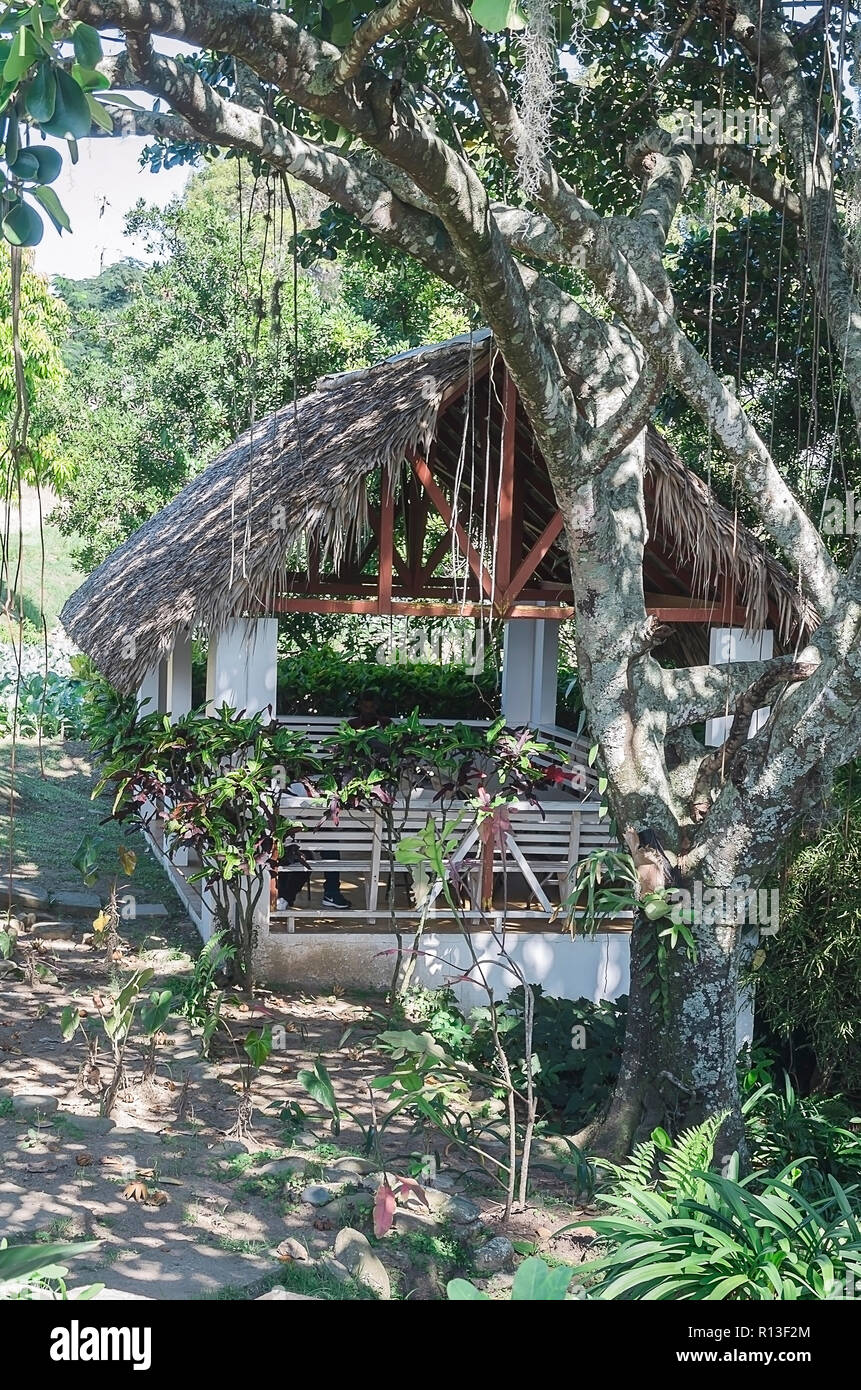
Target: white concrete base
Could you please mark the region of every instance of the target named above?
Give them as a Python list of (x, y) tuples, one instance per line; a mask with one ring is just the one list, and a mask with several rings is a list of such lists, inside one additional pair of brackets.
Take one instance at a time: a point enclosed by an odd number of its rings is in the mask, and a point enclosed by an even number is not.
[[(390, 987), (396, 956), (395, 937), (389, 932), (356, 933), (339, 930), (325, 933), (262, 933), (257, 957), (261, 976), (271, 983), (286, 983), (324, 989), (336, 986), (375, 991)], [(571, 998), (615, 998), (628, 991), (629, 938), (626, 933), (604, 933), (592, 938), (573, 938), (560, 932), (509, 933), (505, 937), (506, 950), (523, 970), (530, 983), (540, 984), (549, 995)], [(464, 941), (459, 934), (425, 932), (415, 978), (426, 987), (442, 987), (467, 972), (470, 962)], [(497, 1000), (505, 997), (519, 982), (500, 962), (497, 944), (491, 932), (473, 933), (472, 941), (488, 984)], [(488, 1000), (480, 984), (460, 980), (452, 986), (459, 1003), (467, 1010)]]

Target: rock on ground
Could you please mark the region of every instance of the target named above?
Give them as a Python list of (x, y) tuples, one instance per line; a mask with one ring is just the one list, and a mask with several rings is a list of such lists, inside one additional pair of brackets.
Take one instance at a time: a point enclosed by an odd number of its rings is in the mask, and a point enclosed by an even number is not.
[(364, 1234), (350, 1227), (344, 1227), (336, 1237), (334, 1249), (335, 1256), (350, 1272), (356, 1280), (374, 1291), (382, 1298), (387, 1300), (391, 1298), (391, 1286), (387, 1271), (381, 1260), (376, 1256)]

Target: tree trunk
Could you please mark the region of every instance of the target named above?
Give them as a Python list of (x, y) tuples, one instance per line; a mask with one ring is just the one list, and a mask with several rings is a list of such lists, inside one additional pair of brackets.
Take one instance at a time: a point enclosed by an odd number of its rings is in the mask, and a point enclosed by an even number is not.
[(605, 1157), (620, 1160), (659, 1125), (673, 1136), (715, 1114), (726, 1114), (715, 1152), (719, 1162), (737, 1149), (744, 1161), (745, 1149), (736, 1068), (736, 1026), (738, 1007), (739, 926), (693, 925), (698, 957), (694, 963), (683, 941), (667, 951), (663, 964), (658, 958), (659, 934), (670, 922), (666, 917), (653, 922), (638, 912), (631, 938), (631, 980), (626, 1035), (620, 1072), (607, 1116), (576, 1135), (576, 1142)]

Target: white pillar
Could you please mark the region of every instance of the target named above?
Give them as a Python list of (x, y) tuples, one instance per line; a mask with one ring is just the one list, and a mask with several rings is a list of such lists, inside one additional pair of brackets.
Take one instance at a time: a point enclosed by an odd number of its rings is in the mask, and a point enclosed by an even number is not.
[(249, 716), (271, 709), (275, 713), (277, 690), (277, 619), (239, 620), (228, 623), (220, 632), (210, 636), (207, 670), (207, 706), (212, 710), (224, 704)]
[(167, 663), (167, 711), (174, 721), (189, 713), (192, 707), (192, 648), (191, 631), (179, 632)]
[[(739, 627), (710, 629), (709, 664), (724, 665), (744, 661), (770, 660), (773, 656), (773, 630), (756, 630), (748, 633)], [(727, 738), (732, 724), (732, 715), (708, 720), (706, 724), (705, 743), (709, 746), (721, 746)], [(763, 707), (756, 710), (752, 716), (748, 736), (752, 737), (764, 724), (769, 717), (770, 707)]]
[(142, 711), (145, 716), (156, 712), (165, 714), (167, 707), (167, 662), (163, 660), (147, 672), (138, 690), (138, 704), (142, 705), (144, 701), (148, 702)]
[(502, 712), (509, 724), (515, 726), (555, 725), (556, 719), (559, 646), (559, 621), (539, 619), (511, 619), (505, 622), (504, 635), (502, 685)]

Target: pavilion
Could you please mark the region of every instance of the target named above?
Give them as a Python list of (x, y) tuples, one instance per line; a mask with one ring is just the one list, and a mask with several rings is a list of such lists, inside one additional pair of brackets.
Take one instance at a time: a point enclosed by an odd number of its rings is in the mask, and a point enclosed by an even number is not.
[[(510, 726), (530, 725), (557, 736), (556, 697), (560, 626), (576, 620), (562, 518), (543, 459), (501, 354), (485, 330), (395, 356), (375, 366), (322, 379), (312, 393), (252, 426), (108, 557), (68, 600), (61, 617), (67, 632), (118, 690), (139, 694), (175, 718), (191, 709), (191, 637), (196, 630), (208, 634), (207, 701), (249, 711), (276, 710), (278, 615), (293, 612), (346, 613), (427, 619), (453, 617), (504, 624), (501, 708)], [(647, 611), (672, 629), (662, 652), (686, 661), (730, 661), (766, 657), (801, 642), (817, 620), (786, 571), (686, 465), (656, 429), (648, 430), (646, 503), (649, 537), (643, 569)], [(592, 782), (582, 803), (576, 853), (585, 854), (602, 840)], [(712, 720), (706, 741), (722, 742), (724, 721)], [(573, 762), (584, 752), (569, 732), (565, 736)], [(323, 973), (345, 957), (329, 954)]]

